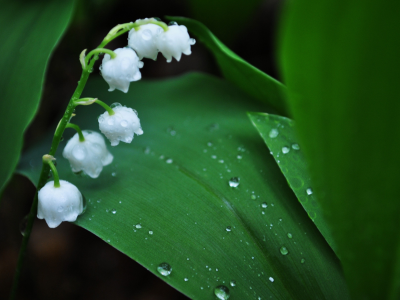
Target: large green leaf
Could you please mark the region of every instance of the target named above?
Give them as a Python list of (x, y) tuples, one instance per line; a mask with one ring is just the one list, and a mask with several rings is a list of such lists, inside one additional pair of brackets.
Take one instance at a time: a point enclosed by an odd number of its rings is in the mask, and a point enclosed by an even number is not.
[(399, 124), (400, 102), (398, 88), (400, 77), (400, 41), (397, 37), (400, 30), (400, 1), (378, 1), (330, 0), (326, 1), (308, 0), (291, 1), (283, 33), (283, 70), (290, 93), (290, 102), (302, 146), (309, 163), (314, 186), (331, 227), (350, 288), (355, 299), (400, 299), (400, 187), (399, 183), (400, 155), (400, 128)]
[(0, 160), (0, 190), (5, 186), (18, 162), (22, 146), (24, 132), (36, 113), (41, 95), (45, 70), (51, 53), (67, 26), (73, 10), (73, 1), (23, 1), (17, 0), (15, 1), (2, 1), (0, 12), (0, 41), (0, 69), (2, 73), (0, 84), (0, 90), (2, 94), (0, 104), (0, 109), (2, 116), (0, 120), (0, 141), (1, 145)]
[[(111, 166), (105, 167), (99, 179), (79, 178), (72, 174), (67, 161), (58, 155), (58, 169), (61, 177), (76, 184), (88, 200), (87, 212), (77, 219), (77, 224), (92, 232), (135, 260), (193, 299), (212, 299), (214, 288), (222, 284), (229, 288), (233, 299), (348, 299), (347, 291), (337, 258), (300, 205), (272, 157), (265, 155), (267, 149), (247, 118), (245, 109), (257, 110), (261, 107), (229, 83), (207, 75), (194, 74), (171, 80), (154, 82), (140, 82), (132, 84), (129, 94), (108, 93), (104, 80), (93, 81), (87, 88), (86, 96), (95, 96), (110, 103), (117, 101), (137, 109), (145, 134), (135, 138), (132, 144), (121, 144), (110, 149), (115, 157)], [(20, 171), (36, 182), (40, 166), (40, 158), (48, 149), (48, 142), (24, 155)], [(99, 107), (79, 107), (74, 122), (85, 128), (98, 129), (97, 117), (103, 110)], [(157, 273), (158, 264), (169, 263), (174, 268), (170, 276), (164, 277)], [(229, 179), (236, 176), (241, 177), (238, 188), (228, 186)], [(235, 287), (230, 286), (231, 279), (237, 282)]]
[(331, 247), (335, 251), (336, 247), (329, 228), (327, 224), (320, 205), (317, 201), (312, 186), (311, 180), (306, 162), (297, 140), (294, 123), (291, 119), (275, 115), (264, 113), (248, 113), (249, 117), (270, 150), (270, 153), (274, 158), (286, 179), (289, 185), (296, 195), (301, 204)]
[(204, 43), (214, 55), (224, 77), (249, 94), (259, 100), (270, 105), (280, 114), (287, 115), (287, 111), (285, 102), (286, 96), (286, 87), (281, 83), (242, 59), (223, 44), (208, 28), (198, 21), (187, 18), (179, 17), (168, 17), (168, 19), (173, 20), (187, 27), (191, 33), (195, 35), (197, 39)]

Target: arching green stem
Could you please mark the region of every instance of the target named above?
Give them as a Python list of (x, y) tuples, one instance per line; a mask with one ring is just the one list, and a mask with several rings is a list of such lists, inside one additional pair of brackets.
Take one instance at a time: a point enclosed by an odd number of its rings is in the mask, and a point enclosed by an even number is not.
[(115, 113), (112, 109), (111, 107), (110, 107), (105, 103), (104, 102), (97, 99), (96, 98), (95, 103), (96, 103), (100, 105), (108, 112), (110, 116), (115, 114)]
[(104, 39), (101, 45), (109, 43), (110, 41), (119, 36), (131, 30), (132, 29), (138, 30), (139, 29), (141, 25), (152, 24), (154, 24), (160, 26), (164, 31), (168, 31), (168, 29), (169, 29), (167, 24), (161, 21), (159, 21), (153, 18), (149, 18), (151, 19), (142, 20), (138, 20), (135, 22), (120, 24), (116, 26), (112, 29), (110, 31)]
[(66, 128), (71, 128), (76, 130), (79, 136), (79, 141), (84, 143), (85, 139), (79, 126), (75, 124), (69, 123), (66, 126)]
[(89, 52), (85, 59), (85, 64), (88, 65), (90, 60), (93, 55), (104, 53), (108, 54), (112, 57), (110, 58), (113, 59), (116, 57), (116, 53), (113, 51), (109, 49), (101, 48), (97, 48)]
[[(25, 234), (22, 239), (22, 241), (12, 287), (10, 295), (10, 300), (16, 299), (17, 292), (22, 268), (26, 254), (27, 247), (35, 218), (37, 213), (38, 201), (38, 192), (47, 182), (50, 169), (49, 164), (43, 163), (33, 202), (30, 210), (26, 227)], [(53, 156), (55, 155), (65, 129), (70, 120), (76, 106), (75, 102), (79, 100), (90, 74), (90, 70), (92, 69), (95, 62), (98, 58), (98, 53), (94, 53), (94, 56), (82, 71), (80, 79), (67, 107), (63, 117), (58, 125), (53, 138), (49, 154)], [(103, 41), (97, 48), (103, 48), (113, 39), (121, 34), (118, 34), (113, 37)]]

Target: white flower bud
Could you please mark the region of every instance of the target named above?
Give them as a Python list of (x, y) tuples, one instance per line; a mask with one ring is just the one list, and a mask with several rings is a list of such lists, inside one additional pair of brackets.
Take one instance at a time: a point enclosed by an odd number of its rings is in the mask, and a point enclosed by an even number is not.
[(105, 80), (110, 86), (109, 91), (113, 91), (116, 89), (120, 90), (126, 93), (128, 92), (130, 82), (140, 80), (141, 78), (141, 74), (139, 68), (143, 67), (143, 62), (139, 61), (137, 54), (130, 48), (119, 48), (113, 51), (116, 53), (116, 57), (112, 60), (109, 54), (105, 54), (100, 69), (102, 75)]
[(168, 30), (160, 33), (157, 37), (156, 41), (156, 45), (158, 49), (163, 55), (167, 60), (167, 62), (171, 62), (173, 57), (178, 61), (180, 60), (182, 53), (187, 55), (191, 55), (191, 45), (195, 45), (195, 40), (190, 37), (187, 30), (186, 26), (182, 25), (170, 25)]
[(82, 171), (92, 178), (97, 178), (100, 174), (104, 166), (110, 164), (113, 160), (113, 156), (107, 149), (103, 136), (97, 132), (87, 131), (83, 130), (82, 132), (85, 139), (83, 142), (79, 141), (79, 136), (77, 132), (68, 142), (63, 151), (63, 156), (68, 159), (73, 172), (78, 172)]
[(133, 139), (135, 133), (138, 135), (144, 134), (140, 124), (140, 120), (137, 115), (137, 112), (131, 108), (125, 107), (118, 103), (116, 103), (111, 106), (115, 114), (110, 116), (107, 111), (100, 115), (98, 120), (99, 124), (100, 131), (110, 140), (112, 146), (118, 145), (120, 141), (127, 143), (131, 143)]
[(130, 30), (128, 38), (128, 46), (135, 50), (140, 59), (143, 59), (143, 57), (152, 59), (156, 60), (158, 52), (157, 45), (156, 47), (155, 40), (157, 36), (164, 30), (160, 26), (153, 24), (144, 24), (146, 25), (141, 25), (139, 29), (137, 30), (134, 29)]
[(63, 221), (74, 222), (83, 211), (83, 199), (82, 195), (76, 186), (64, 180), (60, 180), (60, 187), (54, 187), (54, 181), (49, 182), (38, 192), (38, 206), (37, 217), (40, 219), (44, 219), (50, 228), (55, 228)]

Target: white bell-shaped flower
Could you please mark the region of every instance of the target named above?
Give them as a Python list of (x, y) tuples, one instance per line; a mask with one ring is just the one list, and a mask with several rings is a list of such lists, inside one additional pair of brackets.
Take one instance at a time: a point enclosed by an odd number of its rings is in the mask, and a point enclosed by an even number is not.
[(140, 120), (137, 115), (137, 112), (131, 108), (125, 107), (118, 103), (115, 103), (111, 106), (115, 114), (110, 116), (107, 111), (100, 115), (98, 120), (99, 124), (100, 131), (110, 140), (112, 146), (118, 145), (120, 141), (127, 143), (131, 143), (133, 139), (135, 133), (138, 135), (144, 134), (140, 124)]
[(54, 181), (49, 182), (38, 192), (38, 204), (37, 217), (40, 219), (44, 219), (50, 228), (55, 228), (63, 221), (67, 221), (72, 222), (76, 220), (78, 216), (83, 212), (83, 199), (82, 195), (76, 186), (64, 180), (60, 180), (60, 187), (54, 187)]
[(146, 24), (140, 26), (138, 30), (133, 29), (129, 31), (128, 42), (128, 46), (135, 50), (140, 59), (143, 59), (143, 57), (152, 59), (156, 61), (158, 50), (155, 42), (156, 38), (163, 30), (160, 26), (153, 24)]
[(96, 132), (83, 130), (82, 133), (85, 139), (85, 141), (80, 142), (78, 132), (68, 141), (66, 146), (63, 151), (63, 156), (68, 160), (74, 173), (82, 171), (92, 178), (97, 178), (100, 174), (104, 166), (110, 164), (113, 160), (113, 156), (107, 149), (104, 138), (100, 133)]
[(156, 45), (158, 49), (163, 55), (167, 60), (167, 62), (171, 62), (173, 57), (178, 61), (180, 60), (182, 53), (187, 55), (191, 55), (191, 45), (195, 45), (195, 40), (189, 36), (186, 26), (182, 25), (169, 25), (167, 31), (164, 31), (157, 35), (156, 41)]
[(139, 60), (137, 54), (130, 48), (119, 48), (115, 50), (116, 56), (113, 60), (109, 54), (105, 54), (100, 69), (102, 75), (105, 80), (110, 86), (109, 91), (113, 91), (116, 89), (120, 90), (123, 92), (127, 93), (129, 89), (130, 82), (140, 80), (141, 78), (141, 74), (139, 68), (143, 67), (143, 62)]

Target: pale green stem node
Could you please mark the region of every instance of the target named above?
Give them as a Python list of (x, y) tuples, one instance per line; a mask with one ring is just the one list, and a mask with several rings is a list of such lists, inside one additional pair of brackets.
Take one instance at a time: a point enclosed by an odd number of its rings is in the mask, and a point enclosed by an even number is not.
[(54, 187), (60, 187), (59, 176), (56, 168), (53, 162), (53, 161), (57, 160), (54, 157), (48, 154), (42, 156), (43, 163), (44, 163), (48, 164), (53, 174), (54, 180)]

